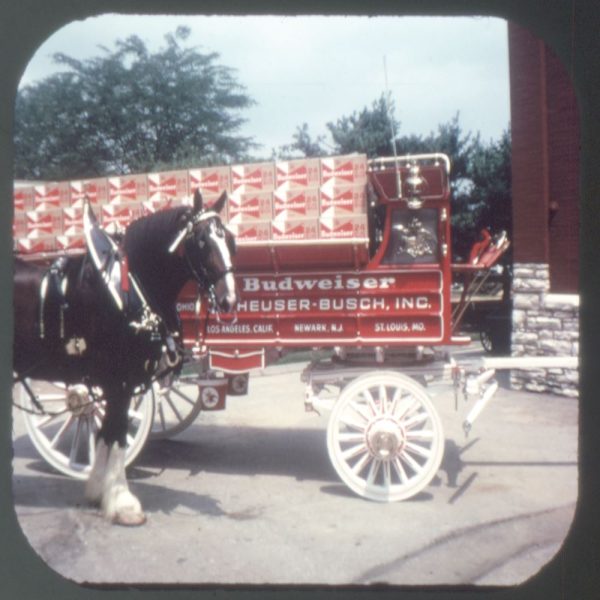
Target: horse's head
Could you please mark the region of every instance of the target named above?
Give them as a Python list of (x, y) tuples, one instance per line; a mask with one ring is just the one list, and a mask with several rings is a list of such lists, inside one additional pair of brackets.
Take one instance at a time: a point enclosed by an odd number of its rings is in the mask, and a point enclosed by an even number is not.
[(237, 304), (238, 296), (233, 270), (232, 257), (235, 253), (235, 240), (231, 232), (223, 226), (219, 214), (227, 201), (227, 194), (224, 192), (215, 204), (208, 210), (204, 209), (201, 193), (196, 189), (192, 211), (184, 215), (185, 222), (171, 246), (171, 251), (180, 248), (192, 275), (209, 295), (218, 311), (231, 312)]

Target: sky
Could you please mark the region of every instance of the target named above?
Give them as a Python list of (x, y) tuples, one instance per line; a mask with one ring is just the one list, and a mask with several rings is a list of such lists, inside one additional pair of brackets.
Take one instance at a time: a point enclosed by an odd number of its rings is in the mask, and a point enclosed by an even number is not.
[(238, 80), (257, 104), (244, 113), (248, 121), (239, 133), (255, 138), (265, 156), (274, 148), (290, 143), (297, 126), (307, 122), (311, 136), (326, 134), (326, 124), (370, 105), (387, 90), (395, 105), (395, 115), (401, 124), (398, 135), (426, 135), (448, 121), (458, 112), (463, 130), (481, 134), (483, 141), (498, 139), (510, 122), (508, 70), (507, 25), (503, 19), (478, 17), (280, 17), (138, 16), (108, 14), (68, 24), (56, 32), (41, 45), (29, 63), (21, 81), (25, 85), (48, 76), (59, 68), (52, 61), (52, 54), (58, 51), (80, 59), (102, 55), (101, 46), (113, 49), (115, 40), (136, 34), (154, 51), (165, 45), (164, 36), (183, 24), (191, 28), (191, 34), (186, 43), (204, 52), (219, 52), (221, 64), (234, 69)]

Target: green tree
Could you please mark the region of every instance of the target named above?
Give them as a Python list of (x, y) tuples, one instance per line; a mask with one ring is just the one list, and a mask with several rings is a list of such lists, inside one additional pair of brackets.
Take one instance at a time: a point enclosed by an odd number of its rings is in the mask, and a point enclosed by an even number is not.
[(313, 139), (308, 130), (308, 124), (304, 123), (297, 127), (292, 137), (293, 140), (291, 144), (280, 147), (274, 154), (273, 158), (277, 159), (288, 159), (299, 156), (304, 157), (315, 157), (327, 155), (327, 153), (323, 146), (324, 142), (324, 136), (319, 136)]
[(393, 116), (394, 108), (392, 104), (388, 104), (383, 93), (379, 99), (375, 100), (370, 108), (366, 107), (359, 112), (355, 112), (351, 115), (342, 117), (335, 122), (328, 122), (326, 126), (332, 138), (337, 153), (344, 154), (354, 152), (365, 153), (369, 158), (390, 155), (394, 153), (390, 142), (393, 138), (392, 131), (397, 131), (400, 125)]
[(54, 179), (141, 172), (159, 168), (224, 163), (243, 159), (255, 145), (252, 140), (239, 134), (240, 127), (245, 121), (241, 112), (253, 104), (232, 70), (219, 64), (217, 53), (204, 53), (185, 45), (191, 30), (181, 26), (173, 33), (165, 36), (166, 45), (155, 53), (151, 52), (137, 35), (116, 41), (114, 51), (102, 46), (102, 56), (80, 61), (64, 54), (56, 54), (53, 59), (66, 70), (20, 90), (17, 97), (15, 116), (15, 178)]
[(510, 131), (506, 129), (499, 140), (484, 144), (478, 135), (474, 141), (467, 170), (467, 175), (470, 186), (468, 192), (459, 197), (454, 211), (456, 215), (453, 224), (457, 232), (462, 231), (466, 238), (474, 238), (483, 227), (495, 233), (505, 230), (510, 238), (512, 234), (511, 159), (511, 140)]
[(282, 146), (273, 153), (275, 158), (285, 159), (295, 157), (305, 157), (322, 156), (330, 154), (347, 154), (357, 152), (366, 154), (369, 158), (392, 155), (393, 151), (391, 141), (400, 124), (393, 116), (394, 110), (393, 104), (388, 104), (383, 93), (380, 98), (374, 101), (370, 107), (366, 107), (347, 116), (342, 116), (334, 122), (329, 122), (325, 125), (332, 142), (327, 142), (324, 134), (314, 137), (310, 134), (306, 122), (297, 127), (291, 144)]

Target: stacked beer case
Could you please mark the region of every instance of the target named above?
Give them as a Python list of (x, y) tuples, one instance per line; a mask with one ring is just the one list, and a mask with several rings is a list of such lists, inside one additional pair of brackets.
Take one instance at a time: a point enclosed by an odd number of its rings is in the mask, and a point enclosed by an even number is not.
[(366, 155), (353, 155), (197, 168), (92, 179), (15, 185), (13, 233), (15, 251), (24, 254), (39, 254), (66, 251), (80, 251), (84, 247), (82, 212), (84, 198), (88, 199), (103, 226), (110, 230), (124, 228), (132, 221), (144, 215), (176, 206), (190, 205), (196, 188), (202, 192), (205, 206), (209, 209), (223, 191), (228, 192), (229, 200), (222, 218), (235, 235), (240, 247), (261, 246), (279, 247), (325, 243), (364, 242), (368, 239), (366, 194), (367, 168)]

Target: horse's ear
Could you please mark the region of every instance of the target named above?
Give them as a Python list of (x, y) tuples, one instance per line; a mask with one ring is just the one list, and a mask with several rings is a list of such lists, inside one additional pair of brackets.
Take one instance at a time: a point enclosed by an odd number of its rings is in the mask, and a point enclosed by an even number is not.
[(195, 215), (203, 210), (203, 199), (199, 189), (198, 187), (195, 191), (193, 199), (193, 211)]
[(227, 200), (227, 193), (225, 190), (211, 208), (214, 212), (219, 213), (221, 212)]

